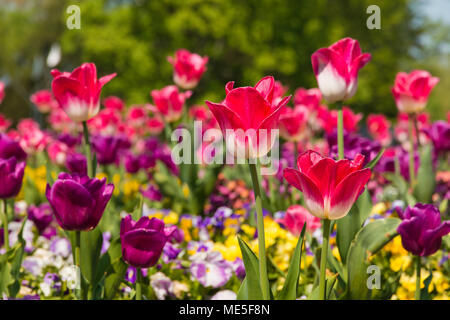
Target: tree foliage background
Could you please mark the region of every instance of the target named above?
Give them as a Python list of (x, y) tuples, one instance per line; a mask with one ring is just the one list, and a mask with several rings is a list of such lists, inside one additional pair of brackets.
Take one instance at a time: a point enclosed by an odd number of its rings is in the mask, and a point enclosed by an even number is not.
[[(372, 53), (372, 60), (360, 73), (358, 92), (349, 103), (353, 109), (365, 113), (382, 113), (394, 118), (397, 112), (390, 90), (397, 72), (423, 68), (442, 79), (430, 98), (429, 111), (434, 119), (443, 118), (449, 109), (450, 55), (445, 49), (450, 45), (449, 27), (441, 23), (428, 21), (421, 13), (419, 0), (378, 1), (374, 0), (128, 0), (0, 0), (0, 78), (7, 83), (6, 99), (0, 107), (1, 112), (16, 120), (23, 117), (36, 116), (36, 112), (29, 101), (29, 96), (36, 90), (50, 87), (51, 78), (45, 61), (52, 44), (59, 43), (62, 49), (62, 61), (56, 68), (69, 71), (86, 61), (96, 62), (100, 75), (117, 72), (118, 76), (105, 87), (103, 96), (113, 94), (123, 98), (129, 104), (151, 102), (149, 91), (172, 83), (172, 67), (166, 60), (180, 47), (211, 57), (208, 69), (192, 99), (198, 104), (207, 99), (217, 101), (223, 99), (225, 82), (235, 80), (239, 86), (252, 85), (264, 75), (270, 74), (289, 87), (292, 94), (297, 87), (316, 87), (316, 82), (312, 70), (310, 56), (316, 50), (347, 36), (358, 39), (364, 52)], [(67, 7), (73, 3), (81, 7), (81, 30), (70, 30), (66, 27)], [(366, 27), (367, 7), (374, 4), (381, 8), (381, 30), (370, 30)]]

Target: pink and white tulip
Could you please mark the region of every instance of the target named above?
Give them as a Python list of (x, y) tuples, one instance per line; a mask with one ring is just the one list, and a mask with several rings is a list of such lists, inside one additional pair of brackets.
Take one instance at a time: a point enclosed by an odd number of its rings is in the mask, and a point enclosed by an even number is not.
[(159, 113), (167, 122), (173, 122), (178, 120), (181, 116), (183, 111), (183, 107), (186, 100), (191, 96), (192, 92), (190, 91), (183, 92), (179, 92), (177, 87), (173, 85), (168, 86), (160, 90), (152, 90), (151, 93), (152, 98)]
[(307, 209), (302, 206), (298, 205), (291, 205), (287, 210), (283, 219), (277, 219), (276, 221), (281, 224), (289, 231), (293, 234), (299, 236), (305, 223), (306, 223), (306, 230), (311, 233), (312, 233), (317, 229), (321, 227), (321, 223), (319, 218), (312, 215)]
[(168, 61), (173, 65), (174, 69), (174, 73), (173, 78), (176, 85), (183, 89), (192, 89), (196, 87), (206, 69), (206, 65), (208, 61), (208, 57), (202, 57), (196, 53), (192, 53), (185, 49), (180, 49), (175, 53), (175, 57), (168, 57)]
[(312, 62), (313, 70), (317, 80), (319, 88), (324, 98), (330, 103), (346, 100), (352, 98), (356, 92), (357, 88), (358, 74), (359, 70), (367, 64), (371, 59), (371, 55), (367, 53), (362, 54), (358, 41), (351, 38), (344, 38), (327, 48), (322, 48), (313, 53), (311, 58)]
[(54, 95), (60, 106), (73, 121), (80, 122), (86, 121), (98, 114), (100, 107), (100, 96), (102, 87), (113, 78), (115, 77), (115, 73), (97, 79), (97, 72), (95, 64), (91, 63), (85, 63), (71, 72), (61, 72), (55, 69), (50, 72), (54, 78), (52, 82), (52, 90)]
[(400, 112), (411, 113), (417, 113), (425, 109), (431, 91), (435, 85), (439, 82), (439, 78), (430, 76), (432, 75), (428, 72), (423, 70), (413, 70), (410, 74), (403, 72), (399, 72), (396, 77), (394, 86), (392, 91), (397, 107)]
[(293, 186), (303, 192), (307, 209), (315, 216), (322, 219), (327, 219), (334, 220), (339, 219), (347, 215), (352, 206), (364, 189), (371, 176), (371, 170), (367, 168), (363, 169), (364, 156), (359, 154), (351, 161), (346, 159), (337, 161), (331, 158), (321, 156), (319, 153), (309, 150), (298, 157), (297, 162), (298, 170), (288, 168), (284, 169), (284, 178)]

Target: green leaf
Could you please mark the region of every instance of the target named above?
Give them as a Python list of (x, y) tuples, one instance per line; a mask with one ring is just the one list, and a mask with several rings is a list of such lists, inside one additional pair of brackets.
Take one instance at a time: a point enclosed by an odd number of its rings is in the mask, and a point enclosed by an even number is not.
[(432, 195), (435, 189), (436, 180), (435, 179), (435, 173), (433, 168), (432, 159), (432, 155), (431, 144), (423, 145), (420, 155), (420, 166), (418, 170), (417, 178), (417, 182), (414, 189), (414, 195), (417, 201), (424, 203), (428, 203), (432, 202)]
[(367, 286), (367, 280), (368, 276), (367, 271), (367, 267), (369, 263), (369, 257), (377, 252), (388, 242), (397, 235), (396, 230), (400, 222), (400, 219), (394, 218), (386, 218), (388, 219), (378, 220), (367, 225), (360, 230), (356, 236), (355, 240), (351, 244), (347, 259), (347, 268), (348, 276), (346, 298), (351, 299), (365, 299), (369, 298), (371, 293)]
[(95, 286), (95, 280), (96, 270), (100, 256), (102, 245), (103, 240), (102, 233), (99, 228), (94, 229), (94, 230), (86, 232), (81, 232), (81, 236), (80, 251), (81, 255), (80, 260), (80, 267), (83, 277), (87, 280), (90, 285)]
[(140, 192), (138, 196), (139, 198), (139, 202), (137, 207), (136, 205), (136, 207), (132, 213), (132, 216), (133, 220), (137, 221), (138, 220), (142, 217), (144, 201), (143, 197), (141, 193)]
[(14, 283), (14, 279), (11, 274), (11, 266), (7, 259), (8, 255), (6, 252), (5, 254), (1, 255), (0, 258), (0, 294), (4, 294), (9, 295), (9, 286), (13, 284)]
[(343, 218), (337, 220), (337, 229), (336, 240), (342, 262), (345, 264), (351, 242), (353, 240), (372, 210), (372, 205), (369, 192), (366, 189), (357, 200), (353, 206), (348, 214)]
[(263, 298), (261, 287), (260, 285), (259, 266), (258, 258), (256, 256), (247, 244), (238, 236), (238, 240), (242, 255), (246, 273), (245, 284), (246, 288), (242, 288), (238, 291), (242, 294), (236, 298), (240, 299), (244, 299), (245, 297), (250, 300), (262, 300)]
[[(338, 275), (336, 274), (332, 276), (327, 278), (326, 281), (326, 293), (327, 299), (331, 296), (332, 292), (332, 290), (336, 282)], [(319, 298), (319, 286), (316, 286), (312, 291), (308, 297), (307, 300), (318, 300)]]
[(107, 252), (101, 257), (99, 264), (100, 266), (98, 270), (97, 278), (104, 278), (104, 298), (109, 300), (113, 299), (116, 295), (120, 285), (125, 276), (128, 266), (122, 259), (121, 245), (120, 238), (118, 238), (111, 242), (110, 246)]
[(291, 259), (290, 264), (287, 276), (284, 285), (282, 289), (276, 299), (283, 300), (294, 300), (298, 297), (298, 292), (297, 294), (299, 278), (300, 273), (301, 259), (304, 237), (305, 232), (306, 228), (306, 222), (303, 227), (299, 238), (293, 255)]
[(374, 159), (368, 163), (365, 167), (366, 168), (372, 169), (378, 162), (382, 156), (385, 151), (385, 150), (384, 146), (378, 153)]
[(430, 293), (429, 295), (428, 289), (433, 277), (432, 271), (430, 268), (429, 273), (430, 273), (428, 277), (424, 280), (424, 288), (421, 288), (420, 293), (420, 300), (431, 300)]

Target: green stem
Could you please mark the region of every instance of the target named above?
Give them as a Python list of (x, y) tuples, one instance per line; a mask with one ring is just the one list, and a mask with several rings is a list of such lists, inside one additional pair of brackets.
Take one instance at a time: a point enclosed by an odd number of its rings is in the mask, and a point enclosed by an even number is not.
[(2, 217), (3, 221), (2, 222), (3, 226), (4, 240), (4, 246), (6, 251), (10, 250), (9, 249), (9, 235), (8, 224), (7, 205), (7, 199), (3, 199), (3, 208)]
[(409, 138), (410, 142), (409, 155), (409, 169), (410, 183), (411, 189), (413, 189), (415, 184), (415, 169), (414, 148), (415, 143), (414, 145), (413, 126), (414, 128), (413, 120), (411, 115), (410, 114), (408, 119), (409, 123)]
[(259, 183), (258, 178), (257, 168), (256, 164), (249, 163), (249, 166), (251, 175), (255, 198), (255, 204), (257, 216), (257, 230), (258, 234), (259, 256), (260, 285), (261, 287), (263, 298), (265, 301), (270, 299), (269, 283), (267, 273), (267, 267), (265, 247), (265, 236), (263, 215), (262, 208), (261, 192)]
[(136, 276), (136, 300), (142, 300), (142, 275), (141, 270), (140, 268), (136, 268), (137, 275)]
[(421, 283), (421, 258), (420, 256), (416, 256), (416, 283), (415, 296), (415, 300), (420, 300), (421, 298), (421, 291), (420, 287)]
[(319, 300), (326, 300), (326, 269), (328, 250), (329, 243), (330, 225), (330, 220), (328, 219), (323, 219), (323, 241), (321, 253), (320, 271), (319, 286)]
[(81, 253), (80, 255), (81, 239), (81, 231), (75, 231), (75, 263), (77, 274), (79, 273), (80, 275), (80, 283), (77, 285), (80, 285), (80, 290), (77, 296), (78, 299), (81, 299), (83, 291), (82, 275), (81, 274), (80, 264), (81, 258), (80, 260)]
[(89, 133), (86, 121), (83, 121), (83, 131), (85, 143), (85, 151), (87, 163), (88, 172), (88, 176), (90, 176), (92, 178), (94, 174), (94, 166), (93, 168), (94, 162), (93, 164), (92, 158), (91, 147), (89, 139)]
[(344, 159), (344, 149), (343, 124), (343, 115), (342, 108), (339, 108), (338, 113), (337, 133), (338, 141), (337, 139), (338, 145), (338, 155), (339, 159)]
[(421, 146), (420, 139), (420, 133), (418, 125), (417, 114), (413, 114), (413, 121), (416, 134), (416, 136), (418, 148), (419, 150)]

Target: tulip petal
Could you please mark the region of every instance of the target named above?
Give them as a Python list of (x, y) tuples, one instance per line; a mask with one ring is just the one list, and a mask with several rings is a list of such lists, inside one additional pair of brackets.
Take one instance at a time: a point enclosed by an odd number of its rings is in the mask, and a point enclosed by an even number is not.
[(275, 81), (273, 77), (271, 76), (267, 76), (258, 81), (254, 88), (270, 103), (272, 103), (273, 97), (273, 92)]
[(206, 103), (216, 119), (225, 137), (226, 129), (241, 129), (245, 130), (245, 127), (239, 116), (235, 112), (224, 105), (206, 101)]
[(364, 189), (364, 187), (370, 178), (371, 177), (371, 173), (370, 169), (362, 169), (364, 170), (359, 170), (352, 173), (345, 178), (339, 183), (334, 191), (330, 200), (330, 219), (338, 219), (344, 217), (349, 211), (356, 200)]

